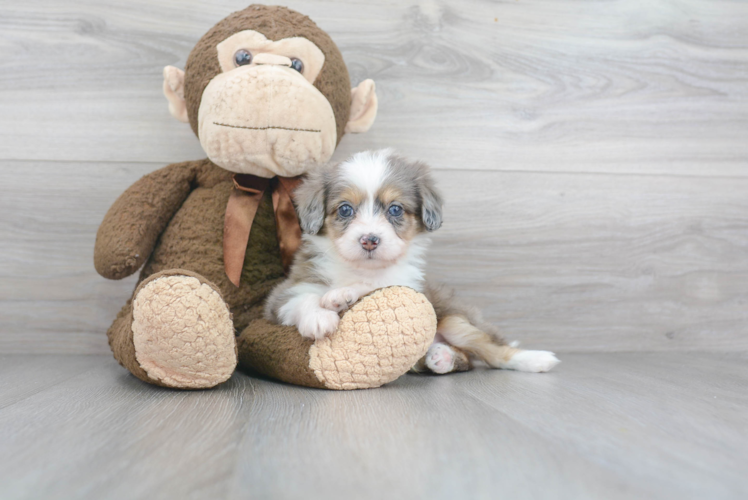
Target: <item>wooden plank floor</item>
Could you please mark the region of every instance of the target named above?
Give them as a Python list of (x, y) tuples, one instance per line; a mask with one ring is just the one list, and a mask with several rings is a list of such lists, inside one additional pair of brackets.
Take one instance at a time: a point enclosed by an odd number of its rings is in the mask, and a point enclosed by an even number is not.
[(229, 498), (380, 499), (384, 498), (639, 499), (742, 499), (748, 497), (748, 354), (612, 353), (606, 354), (566, 354), (556, 373), (534, 374), (482, 370), (445, 377), (407, 375), (382, 389), (341, 393), (300, 388), (238, 374), (222, 386), (210, 391), (182, 392), (148, 386), (129, 375), (108, 356), (0, 355), (0, 498), (90, 499)]

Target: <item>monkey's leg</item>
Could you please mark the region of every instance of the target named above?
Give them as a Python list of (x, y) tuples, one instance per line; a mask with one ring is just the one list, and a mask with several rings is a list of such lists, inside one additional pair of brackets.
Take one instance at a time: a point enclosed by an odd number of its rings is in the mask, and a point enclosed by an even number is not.
[(251, 322), (237, 338), (240, 369), (256, 372), (297, 385), (342, 390), (378, 387), (394, 380), (406, 372), (427, 350), (433, 339), (436, 329), (436, 317), (433, 308), (424, 295), (404, 287), (392, 287), (378, 290), (362, 298), (342, 315), (336, 332), (329, 336), (315, 341), (302, 337), (295, 327), (277, 325), (262, 319)]
[(122, 310), (107, 333), (110, 346), (116, 359), (139, 379), (157, 385), (176, 388), (194, 389), (209, 388), (227, 380), (235, 369), (237, 363), (235, 333), (229, 310), (215, 286), (198, 274), (183, 270), (170, 270), (155, 274), (142, 282), (135, 291), (132, 299)]

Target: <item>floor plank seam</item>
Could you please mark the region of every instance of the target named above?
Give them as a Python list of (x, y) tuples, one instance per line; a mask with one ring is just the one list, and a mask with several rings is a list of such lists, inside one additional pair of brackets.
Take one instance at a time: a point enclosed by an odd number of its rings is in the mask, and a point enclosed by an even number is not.
[[(678, 173), (619, 172), (593, 171), (517, 169), (493, 168), (444, 168), (432, 163), (431, 169), (438, 172), (464, 172), (479, 173), (483, 172), (501, 174), (524, 174), (578, 176), (623, 177), (666, 178), (701, 179), (742, 180), (748, 179), (748, 175), (729, 175), (717, 173), (700, 174)], [(119, 165), (151, 165), (156, 169), (170, 164), (170, 162), (164, 161), (124, 160), (64, 160), (42, 159), (0, 158), (0, 162), (65, 164), (66, 163), (98, 165), (104, 164)], [(725, 160), (724, 163), (734, 162), (734, 160)], [(716, 163), (712, 159), (711, 163)]]

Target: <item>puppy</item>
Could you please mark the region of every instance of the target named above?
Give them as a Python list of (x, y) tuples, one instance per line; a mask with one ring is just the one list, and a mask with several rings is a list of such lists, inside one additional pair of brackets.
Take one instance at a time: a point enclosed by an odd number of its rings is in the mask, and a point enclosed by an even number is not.
[(492, 326), (483, 321), (478, 311), (460, 304), (447, 288), (430, 285), (424, 280), (425, 255), (429, 242), (427, 233), (437, 230), (442, 225), (442, 199), (436, 189), (428, 168), (424, 163), (407, 161), (388, 150), (359, 153), (338, 165), (326, 167), (311, 174), (295, 191), (295, 201), (304, 236), (288, 278), (274, 289), (266, 303), (265, 318), (280, 324), (296, 326), (302, 336), (317, 339), (333, 333), (338, 326), (339, 313), (349, 308), (361, 297), (379, 288), (397, 285), (407, 286), (425, 294), (435, 308), (438, 323), (436, 338), (425, 356), (413, 367), (413, 371), (430, 371), (438, 374), (470, 369), (475, 358), (493, 367), (533, 372), (547, 372), (559, 362), (553, 353), (546, 351), (527, 351), (508, 346)]

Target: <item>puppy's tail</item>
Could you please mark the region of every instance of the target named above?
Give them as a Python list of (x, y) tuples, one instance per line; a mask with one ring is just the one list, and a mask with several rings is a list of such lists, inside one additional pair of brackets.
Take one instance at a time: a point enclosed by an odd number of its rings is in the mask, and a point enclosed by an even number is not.
[(437, 333), (444, 337), (448, 343), (482, 360), (493, 368), (500, 368), (531, 372), (545, 372), (553, 368), (559, 361), (552, 352), (544, 351), (527, 351), (506, 345), (499, 337), (492, 336), (472, 324), (464, 315), (448, 315), (439, 320), (437, 327)]

